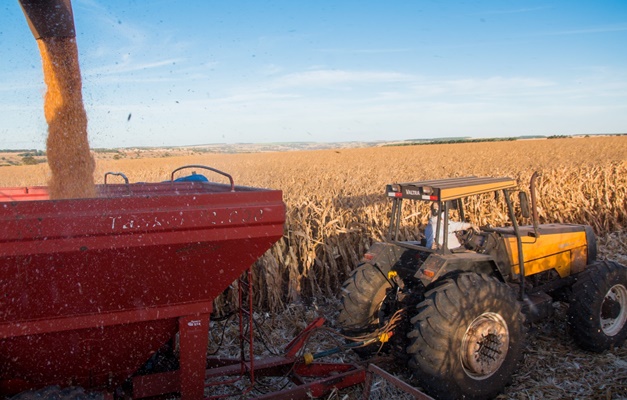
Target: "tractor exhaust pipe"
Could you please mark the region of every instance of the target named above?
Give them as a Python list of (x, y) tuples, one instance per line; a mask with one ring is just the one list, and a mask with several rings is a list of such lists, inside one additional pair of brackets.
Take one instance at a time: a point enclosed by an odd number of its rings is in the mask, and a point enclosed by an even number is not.
[(541, 175), (537, 171), (533, 173), (530, 182), (530, 186), (531, 204), (533, 221), (532, 221), (534, 229), (534, 233), (536, 238), (540, 237), (539, 228), (539, 221), (537, 209), (536, 184), (535, 186), (536, 179)]
[(71, 0), (19, 0), (20, 4), (33, 35), (37, 40), (48, 38), (72, 38), (76, 36), (73, 14), (71, 4)]

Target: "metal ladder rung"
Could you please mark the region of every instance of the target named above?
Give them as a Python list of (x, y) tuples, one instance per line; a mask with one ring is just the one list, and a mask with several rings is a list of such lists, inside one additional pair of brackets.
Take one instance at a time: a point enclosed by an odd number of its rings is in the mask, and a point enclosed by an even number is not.
[[(254, 367), (254, 336), (253, 327), (254, 325), (252, 309), (253, 289), (250, 283), (252, 276), (250, 268), (238, 278), (238, 301), (240, 352), (240, 376), (231, 380), (205, 383), (205, 387), (209, 387), (223, 384), (232, 385), (244, 379), (246, 374), (250, 381), (248, 389), (240, 390), (239, 394), (245, 393), (252, 389), (255, 384)], [(248, 325), (248, 332), (245, 331), (245, 321)], [(244, 298), (245, 291), (248, 297)], [(249, 360), (246, 360), (246, 352), (247, 354)]]

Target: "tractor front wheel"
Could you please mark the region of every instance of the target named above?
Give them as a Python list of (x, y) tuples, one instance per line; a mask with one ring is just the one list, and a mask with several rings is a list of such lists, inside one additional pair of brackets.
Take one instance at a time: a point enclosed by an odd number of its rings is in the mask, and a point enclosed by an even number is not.
[(490, 276), (471, 273), (463, 273), (445, 280), (426, 293), (424, 301), (417, 306), (417, 313), (412, 319), (413, 329), (408, 336), (411, 342), (407, 350), (411, 358), (409, 363), (415, 370), (415, 374), (427, 391), (442, 399), (480, 399), (495, 397), (509, 381), (522, 354), (525, 335), (524, 318), (519, 304), (512, 290), (505, 284)]
[(387, 289), (391, 287), (387, 277), (390, 268), (382, 268), (365, 262), (356, 268), (342, 286), (341, 300), (342, 304), (341, 310), (338, 318), (338, 322), (342, 330), (346, 333), (358, 333), (371, 332), (375, 330), (379, 327), (379, 311), (386, 296)]
[(627, 337), (627, 267), (612, 261), (602, 261), (589, 266), (586, 271), (582, 272), (577, 282), (573, 284), (569, 310), (569, 322), (573, 336), (577, 344), (583, 349), (595, 352), (602, 352), (616, 346), (620, 346)]

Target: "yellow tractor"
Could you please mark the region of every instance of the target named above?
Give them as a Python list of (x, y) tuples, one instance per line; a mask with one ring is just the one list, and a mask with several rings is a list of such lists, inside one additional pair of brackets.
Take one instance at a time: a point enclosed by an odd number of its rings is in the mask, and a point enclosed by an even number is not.
[[(522, 355), (528, 323), (552, 316), (554, 300), (569, 301), (569, 321), (575, 341), (586, 350), (600, 352), (621, 344), (627, 336), (627, 268), (615, 262), (596, 260), (596, 238), (591, 226), (570, 224), (537, 224), (534, 174), (530, 184), (531, 206), (526, 193), (517, 189), (517, 182), (512, 178), (470, 177), (392, 184), (386, 187), (387, 196), (393, 201), (387, 242), (373, 243), (359, 267), (354, 270), (342, 287), (342, 304), (338, 322), (344, 333), (363, 336), (391, 337), (385, 346), (375, 345), (359, 349), (362, 355), (383, 348), (408, 364), (423, 387), (433, 396), (443, 399), (478, 399), (494, 397), (506, 386)], [(465, 222), (469, 198), (492, 193), (505, 201), (509, 222), (505, 227), (483, 226), (479, 228)], [(402, 205), (408, 200), (430, 202), (432, 211), (425, 238), (420, 241), (399, 241), (403, 219)], [(520, 215), (533, 221), (529, 226), (519, 226), (511, 197), (517, 191), (520, 201)], [(450, 214), (454, 214), (460, 221), (454, 222)], [(452, 233), (453, 226), (461, 230)]]

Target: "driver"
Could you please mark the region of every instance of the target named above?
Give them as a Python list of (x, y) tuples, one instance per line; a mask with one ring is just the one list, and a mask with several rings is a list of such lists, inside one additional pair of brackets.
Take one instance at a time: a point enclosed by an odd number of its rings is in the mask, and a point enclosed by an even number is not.
[[(464, 222), (452, 221), (449, 219), (447, 232), (448, 238), (448, 248), (451, 249), (462, 246), (459, 241), (455, 232), (471, 229), (472, 224)], [(433, 248), (435, 237), (435, 231), (437, 226), (438, 212), (439, 205), (436, 201), (431, 204), (431, 215), (425, 231), (426, 241), (426, 247), (430, 249)], [(438, 242), (439, 246), (442, 246), (444, 241), (443, 227), (444, 223), (444, 210), (441, 213), (441, 224), (439, 238)]]

